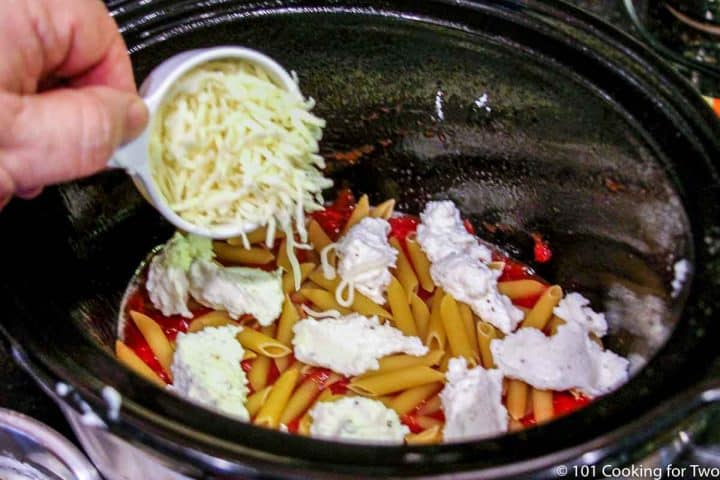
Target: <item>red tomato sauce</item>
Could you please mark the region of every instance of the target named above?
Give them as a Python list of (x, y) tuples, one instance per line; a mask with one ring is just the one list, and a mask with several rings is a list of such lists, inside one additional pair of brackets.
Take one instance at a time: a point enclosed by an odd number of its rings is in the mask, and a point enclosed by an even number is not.
[(339, 192), (335, 201), (323, 210), (313, 213), (312, 218), (318, 222), (318, 223), (333, 241), (336, 241), (340, 235), (340, 233), (347, 222), (355, 206), (355, 197), (349, 189), (344, 189)]
[[(553, 412), (555, 417), (566, 415), (583, 407), (590, 403), (591, 399), (583, 395), (575, 395), (567, 391), (561, 392), (553, 392)], [(529, 414), (519, 420), (523, 426), (527, 427), (534, 426), (537, 424), (536, 420), (533, 414)]]

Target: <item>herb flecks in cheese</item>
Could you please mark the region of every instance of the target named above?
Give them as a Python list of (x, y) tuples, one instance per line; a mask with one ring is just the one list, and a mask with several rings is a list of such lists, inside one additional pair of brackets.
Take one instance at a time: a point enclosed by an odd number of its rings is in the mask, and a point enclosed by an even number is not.
[(176, 348), (171, 367), (174, 381), (172, 389), (184, 397), (242, 420), (250, 420), (245, 405), (248, 391), (246, 374), (240, 366), (245, 351), (235, 337), (243, 328), (236, 326), (224, 326), (222, 327), (208, 327), (196, 333), (181, 333), (177, 335)]
[(409, 428), (402, 424), (396, 412), (379, 401), (361, 397), (346, 397), (332, 402), (318, 402), (309, 412), (312, 422), (310, 429), (310, 436), (327, 439), (337, 439), (354, 442), (366, 442), (388, 444), (402, 444), (405, 436), (410, 432)]
[(189, 319), (192, 315), (187, 305), (189, 297), (189, 282), (186, 274), (194, 260), (212, 260), (214, 256), (211, 241), (206, 238), (190, 234), (186, 235), (177, 232), (152, 260), (149, 267), (146, 285), (149, 297), (154, 306), (166, 316), (179, 314)]
[(256, 268), (234, 267), (223, 267), (209, 261), (197, 261), (191, 266), (189, 276), (190, 292), (194, 299), (206, 306), (219, 310), (226, 310), (232, 319), (236, 319), (245, 314), (251, 315), (263, 326), (267, 326), (273, 323), (280, 315), (284, 298), (282, 287), (282, 274), (281, 270), (269, 272)]
[(352, 314), (341, 317), (320, 319), (308, 318), (296, 323), (293, 329), (295, 335), (292, 341), (296, 358), (304, 363), (328, 368), (338, 373), (349, 376), (359, 375), (379, 368), (378, 359), (391, 354), (402, 353), (417, 356), (425, 355), (428, 351), (418, 337), (405, 336), (401, 331), (386, 324), (381, 324), (376, 316), (369, 318), (359, 314)]
[(505, 376), (521, 380), (538, 389), (561, 391), (577, 388), (590, 396), (605, 394), (617, 388), (628, 380), (628, 361), (612, 352), (604, 349), (592, 340), (586, 327), (578, 323), (567, 323), (559, 327), (555, 335), (549, 336), (534, 328), (522, 328), (502, 339), (496, 339), (491, 342), (491, 349), (496, 365)]
[(493, 270), (487, 265), (469, 255), (460, 253), (450, 255), (432, 264), (430, 272), (434, 282), (441, 287), (456, 300), (467, 304), (483, 320), (493, 325), (506, 334), (512, 332), (523, 319), (523, 312), (512, 304), (511, 300), (506, 296), (500, 293), (497, 288), (497, 279), (498, 271)]
[(457, 441), (482, 438), (496, 435), (506, 431), (508, 427), (508, 413), (502, 402), (502, 374), (498, 369), (487, 370), (480, 366), (468, 370), (466, 360), (461, 357), (450, 359), (446, 376), (447, 382), (440, 394), (444, 414), (446, 419), (443, 434), (445, 441)]
[(458, 301), (468, 304), (480, 318), (496, 327), (504, 333), (511, 333), (523, 318), (523, 312), (511, 304), (510, 299), (497, 291), (497, 278), (500, 273), (489, 268), (488, 264), (492, 257), (489, 249), (478, 242), (477, 238), (466, 230), (460, 216), (460, 212), (451, 201), (437, 201), (428, 203), (421, 216), (422, 223), (417, 228), (417, 239), (424, 252), (432, 263), (430, 271), (433, 281)]

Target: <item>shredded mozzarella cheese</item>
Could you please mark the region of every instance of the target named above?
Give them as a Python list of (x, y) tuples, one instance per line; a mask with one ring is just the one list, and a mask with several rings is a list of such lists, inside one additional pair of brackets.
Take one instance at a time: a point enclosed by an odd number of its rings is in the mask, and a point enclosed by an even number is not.
[[(274, 82), (262, 68), (247, 62), (224, 60), (207, 63), (188, 73), (177, 82), (160, 111), (154, 126), (150, 144), (150, 162), (152, 177), (168, 204), (179, 216), (193, 224), (209, 228), (231, 225), (268, 225), (268, 235), (279, 225), (288, 236), (288, 252), (297, 289), (300, 281), (299, 264), (294, 254), (294, 248), (302, 248), (307, 239), (304, 213), (323, 209), (322, 190), (331, 186), (332, 181), (324, 177), (319, 169), (325, 168), (324, 159), (317, 153), (325, 121), (310, 113), (315, 104), (312, 99), (305, 100), (295, 92), (286, 91)], [(292, 231), (293, 220), (301, 242), (296, 244)]]

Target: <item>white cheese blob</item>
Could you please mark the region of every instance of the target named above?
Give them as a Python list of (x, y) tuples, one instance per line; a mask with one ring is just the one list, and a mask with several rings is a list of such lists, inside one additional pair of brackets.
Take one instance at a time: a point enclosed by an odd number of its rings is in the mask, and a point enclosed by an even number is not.
[(508, 431), (508, 413), (502, 402), (502, 374), (498, 369), (487, 370), (480, 366), (468, 370), (466, 360), (461, 357), (450, 359), (446, 376), (447, 382), (440, 394), (443, 410), (446, 420), (443, 431), (444, 441), (457, 441), (489, 437)]
[(673, 298), (678, 296), (682, 289), (691, 272), (691, 265), (689, 261), (685, 259), (682, 259), (674, 263), (673, 268), (674, 276), (671, 285), (672, 290), (671, 295)]
[(163, 315), (167, 316), (179, 314), (187, 318), (191, 318), (192, 314), (188, 307), (189, 293), (189, 283), (186, 272), (181, 268), (167, 264), (163, 259), (162, 253), (153, 258), (150, 264), (146, 286), (150, 300), (155, 307), (161, 311)]
[(589, 331), (595, 334), (599, 337), (606, 335), (608, 327), (604, 314), (596, 312), (589, 306), (590, 301), (579, 293), (572, 292), (567, 294), (553, 310), (555, 315), (569, 323), (578, 323), (582, 325)]
[(432, 201), (427, 203), (424, 211), (420, 214), (421, 222), (417, 229), (417, 240), (431, 262), (436, 262), (451, 254), (464, 253), (473, 258), (486, 262), (490, 262), (492, 258), (490, 249), (478, 243), (477, 238), (466, 230), (459, 211), (452, 201)]
[(209, 261), (196, 261), (191, 265), (189, 275), (191, 295), (200, 303), (214, 309), (227, 311), (231, 318), (236, 319), (245, 314), (252, 315), (263, 326), (267, 326), (273, 323), (280, 315), (284, 298), (282, 283), (281, 270), (269, 272), (256, 268), (234, 267), (223, 267)]
[(441, 287), (456, 300), (467, 304), (483, 320), (493, 325), (506, 334), (512, 332), (522, 320), (524, 315), (522, 311), (513, 305), (508, 297), (500, 293), (497, 288), (497, 276), (499, 272), (491, 269), (479, 260), (463, 253), (458, 253), (447, 256), (431, 265), (430, 272), (434, 282)]
[(628, 360), (610, 351), (605, 351), (589, 337), (588, 330), (580, 323), (567, 323), (559, 327), (555, 335), (547, 336), (535, 328), (522, 328), (502, 339), (496, 339), (491, 342), (491, 349), (496, 365), (505, 376), (521, 380), (539, 389), (561, 391), (576, 388), (591, 396), (605, 394), (617, 388), (628, 380)]
[(402, 353), (417, 356), (425, 355), (428, 351), (418, 337), (405, 336), (401, 331), (386, 324), (381, 324), (376, 316), (368, 318), (359, 314), (354, 313), (345, 316), (321, 319), (307, 318), (295, 324), (293, 342), (295, 358), (310, 365), (325, 367), (347, 376), (354, 376), (379, 368), (378, 359), (391, 354)]
[(244, 353), (244, 349), (235, 337), (243, 328), (231, 325), (219, 327), (208, 327), (196, 333), (179, 333), (176, 342), (176, 349), (171, 366), (173, 378), (172, 390), (184, 397), (242, 420), (249, 420), (249, 415), (245, 407), (248, 390), (246, 374), (240, 366)]
[(146, 286), (150, 299), (154, 306), (167, 316), (178, 314), (190, 319), (192, 315), (187, 305), (189, 297), (189, 284), (187, 273), (192, 262), (199, 259), (210, 261), (214, 256), (211, 241), (206, 238), (190, 234), (184, 235), (176, 232), (163, 248), (152, 260), (150, 264)]
[(388, 243), (388, 235), (390, 231), (390, 225), (388, 221), (380, 218), (368, 218), (363, 219), (343, 236), (337, 244), (336, 249), (338, 260), (338, 273), (343, 280), (376, 303), (381, 305), (385, 304), (384, 293), (391, 280), (391, 275), (389, 268), (395, 266), (397, 251)]
[(401, 423), (397, 413), (379, 401), (362, 397), (347, 397), (331, 402), (318, 402), (308, 411), (312, 421), (310, 429), (311, 436), (320, 438), (365, 443), (402, 444), (405, 436), (410, 432), (409, 428)]

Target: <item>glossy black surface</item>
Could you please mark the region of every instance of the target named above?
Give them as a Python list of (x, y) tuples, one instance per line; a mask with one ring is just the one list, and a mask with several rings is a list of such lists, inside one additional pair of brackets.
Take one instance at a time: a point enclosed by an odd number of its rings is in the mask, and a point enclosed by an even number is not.
[[(302, 91), (318, 100), (317, 112), (329, 119), (323, 148), (326, 155), (370, 144), (374, 150), (355, 165), (335, 164), (330, 169), (339, 182), (371, 194), (373, 201), (394, 195), (405, 210), (416, 211), (427, 198), (453, 198), (480, 230), (483, 223), (504, 226), (481, 230), (481, 236), (497, 241), (527, 260), (529, 233), (540, 230), (555, 248), (555, 260), (541, 272), (569, 288), (589, 292), (598, 307), (607, 306), (612, 285), (622, 284), (639, 298), (619, 300), (619, 312), (637, 310), (637, 322), (652, 314), (642, 299), (649, 294), (664, 301), (663, 323), (673, 325), (683, 303), (669, 298), (673, 262), (695, 256), (696, 274), (686, 308), (668, 344), (630, 384), (581, 412), (539, 428), (493, 440), (424, 448), (375, 448), (336, 444), (285, 436), (222, 418), (161, 392), (118, 367), (109, 353), (120, 295), (137, 264), (151, 247), (165, 240), (172, 231), (140, 197), (125, 175), (116, 172), (51, 190), (33, 203), (14, 203), (2, 215), (0, 245), (3, 273), (0, 288), (6, 327), (38, 365), (53, 375), (79, 385), (92, 402), (103, 383), (113, 385), (125, 395), (123, 432), (142, 426), (147, 435), (272, 470), (290, 464), (297, 469), (363, 472), (372, 464), (374, 474), (464, 471), (526, 460), (598, 438), (626, 424), (697, 382), (715, 354), (712, 344), (718, 302), (714, 293), (718, 280), (718, 178), (713, 160), (720, 152), (716, 122), (690, 87), (628, 38), (583, 14), (549, 2), (477, 2), (459, 6), (448, 3), (330, 2), (319, 8), (295, 2), (284, 5), (157, 3), (117, 10), (140, 78), (165, 57), (183, 49), (235, 42), (259, 48), (300, 74)], [(618, 327), (613, 346), (621, 351), (646, 353), (659, 343)], [(615, 443), (631, 455), (642, 431)], [(474, 103), (487, 92), (487, 106)], [(440, 92), (443, 119), (435, 107)], [(210, 433), (214, 438), (201, 437), (192, 431)]]

